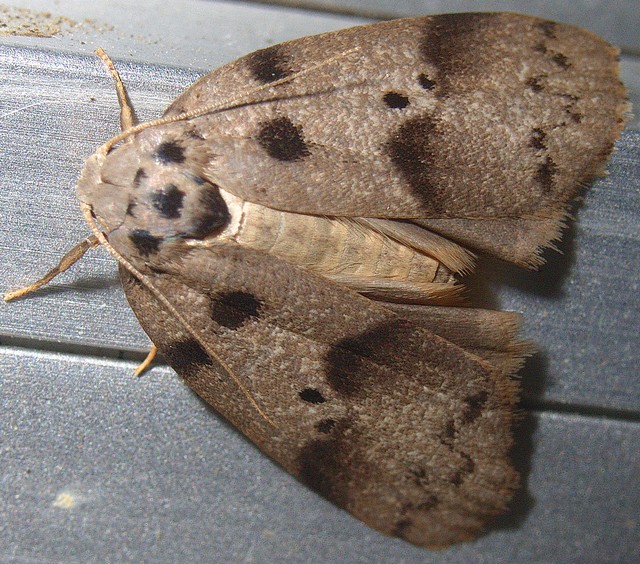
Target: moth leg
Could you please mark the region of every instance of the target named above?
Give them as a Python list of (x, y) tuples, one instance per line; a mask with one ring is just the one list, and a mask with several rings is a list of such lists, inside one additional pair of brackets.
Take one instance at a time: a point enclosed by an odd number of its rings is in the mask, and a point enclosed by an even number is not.
[(138, 122), (136, 115), (124, 84), (113, 62), (107, 54), (102, 48), (97, 48), (96, 53), (101, 59), (109, 71), (114, 81), (117, 95), (120, 107), (120, 120), (121, 130), (124, 131), (136, 125)]
[(8, 302), (31, 293), (50, 282), (53, 278), (67, 270), (81, 258), (89, 248), (94, 248), (100, 244), (96, 236), (92, 235), (76, 245), (62, 257), (58, 265), (50, 270), (40, 279), (32, 284), (12, 292), (6, 293), (3, 297), (4, 301)]
[(140, 365), (135, 369), (134, 374), (136, 376), (140, 376), (144, 373), (155, 358), (157, 354), (158, 350), (156, 346), (153, 343), (146, 357)]

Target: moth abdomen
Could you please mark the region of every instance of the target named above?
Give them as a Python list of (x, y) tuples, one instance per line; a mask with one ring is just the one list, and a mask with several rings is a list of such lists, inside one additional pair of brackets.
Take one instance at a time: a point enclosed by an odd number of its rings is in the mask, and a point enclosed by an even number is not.
[(436, 247), (432, 256), (427, 255), (428, 248), (419, 249), (395, 239), (357, 219), (328, 217), (291, 213), (244, 201), (222, 190), (223, 197), (237, 219), (221, 235), (220, 240), (228, 239), (242, 246), (261, 251), (336, 281), (370, 297), (398, 301), (450, 304), (458, 302), (460, 289), (451, 271), (433, 256), (438, 256)]

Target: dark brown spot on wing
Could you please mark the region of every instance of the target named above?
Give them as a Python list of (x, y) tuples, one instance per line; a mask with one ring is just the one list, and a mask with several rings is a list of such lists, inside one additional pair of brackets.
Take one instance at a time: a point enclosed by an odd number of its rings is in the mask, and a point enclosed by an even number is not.
[(462, 459), (460, 468), (459, 468), (449, 477), (449, 481), (455, 486), (461, 485), (465, 477), (473, 472), (475, 468), (475, 464), (469, 455), (465, 453), (459, 453)]
[[(473, 52), (477, 50), (478, 43), (482, 44), (485, 40), (486, 26), (496, 17), (491, 14), (468, 13), (442, 15), (429, 21), (425, 29), (420, 48), (422, 58), (429, 64), (436, 67), (438, 71), (437, 79), (440, 86), (446, 88), (446, 83), (456, 75), (465, 74), (479, 63)], [(440, 92), (441, 96), (447, 92)]]
[(418, 77), (418, 82), (423, 89), (428, 90), (433, 90), (435, 86), (435, 82), (428, 77), (425, 73), (421, 73)]
[(316, 424), (316, 428), (318, 432), (325, 434), (329, 434), (336, 424), (336, 421), (332, 419), (323, 419)]
[(147, 174), (143, 168), (138, 168), (134, 177), (133, 184), (135, 188), (138, 188), (140, 184), (143, 180), (147, 178)]
[(462, 414), (462, 423), (468, 425), (475, 421), (481, 414), (488, 399), (488, 392), (484, 391), (481, 391), (466, 398), (466, 406)]
[(169, 184), (163, 188), (153, 193), (151, 197), (152, 204), (155, 209), (158, 210), (161, 216), (167, 219), (175, 219), (180, 218), (185, 193), (178, 188), (175, 184)]
[(131, 200), (129, 202), (125, 213), (129, 216), (134, 216), (134, 210), (136, 206), (137, 205), (135, 201)]
[(384, 149), (396, 169), (411, 188), (413, 192), (420, 200), (424, 201), (429, 210), (437, 212), (443, 205), (440, 201), (442, 197), (438, 192), (432, 179), (431, 172), (438, 160), (438, 122), (430, 116), (424, 115), (407, 120), (395, 131), (384, 145)]
[(314, 388), (305, 388), (299, 392), (300, 398), (304, 401), (313, 404), (320, 404), (325, 402), (326, 400), (320, 391)]
[[(397, 364), (408, 355), (421, 355), (422, 349), (416, 351), (415, 326), (403, 319), (396, 319), (384, 323), (357, 336), (338, 340), (331, 348), (326, 357), (328, 384), (339, 394), (346, 396), (370, 393), (372, 385), (376, 385), (379, 393), (392, 393), (396, 388), (398, 379), (402, 377), (402, 372)], [(440, 375), (424, 370), (423, 375), (425, 385), (436, 385), (440, 380)]]
[(129, 238), (141, 256), (146, 257), (158, 252), (162, 241), (160, 238), (153, 235), (148, 231), (140, 229), (136, 229), (129, 234)]
[(395, 523), (391, 535), (400, 538), (404, 538), (407, 529), (413, 525), (413, 521), (408, 518), (402, 518)]
[(350, 500), (349, 492), (350, 484), (352, 479), (349, 461), (353, 454), (354, 446), (340, 435), (310, 441), (301, 450), (298, 457), (299, 478), (302, 482), (327, 499), (342, 507), (347, 507)]
[(555, 176), (557, 172), (557, 166), (551, 157), (547, 156), (544, 162), (539, 165), (535, 175), (535, 179), (545, 193), (551, 192), (553, 190), (555, 183)]
[(259, 143), (269, 156), (279, 161), (286, 162), (292, 162), (299, 161), (311, 155), (311, 153), (304, 139), (302, 125), (295, 125), (288, 117), (278, 117), (261, 124), (257, 137)]
[(165, 165), (172, 164), (181, 164), (186, 160), (184, 149), (177, 141), (167, 141), (160, 144), (154, 152), (154, 158), (160, 163)]
[(213, 361), (199, 343), (194, 339), (185, 339), (170, 344), (162, 349), (163, 354), (174, 370), (184, 377), (188, 377), (193, 374), (195, 370), (213, 365)]
[(409, 474), (412, 481), (418, 486), (423, 488), (430, 484), (430, 477), (424, 467), (409, 468)]
[(552, 58), (553, 62), (558, 65), (558, 66), (564, 70), (568, 69), (571, 66), (569, 62), (567, 57), (563, 54), (561, 53), (557, 53), (552, 56)]
[(409, 104), (409, 98), (397, 92), (387, 92), (383, 97), (383, 101), (389, 108), (396, 109), (402, 109), (406, 108)]
[(449, 447), (452, 447), (454, 443), (454, 438), (456, 433), (455, 424), (453, 419), (449, 419), (445, 425), (440, 437), (442, 443)]
[(543, 80), (546, 77), (543, 75), (539, 75), (537, 76), (533, 76), (526, 79), (525, 84), (532, 91), (537, 93), (543, 91), (545, 87)]
[(537, 23), (536, 25), (543, 33), (546, 37), (551, 39), (556, 37), (556, 26), (555, 22), (547, 21), (549, 20)]
[(530, 145), (534, 148), (538, 150), (544, 150), (547, 148), (545, 143), (546, 133), (540, 128), (534, 128), (532, 131), (532, 137), (531, 135)]
[(291, 74), (291, 70), (289, 67), (288, 60), (281, 46), (277, 45), (264, 49), (260, 50), (248, 55), (247, 60), (250, 69), (255, 79), (263, 84), (272, 82), (283, 79)]
[(422, 499), (420, 497), (420, 502), (415, 505), (415, 509), (421, 511), (426, 512), (432, 509), (437, 506), (439, 502), (439, 498), (434, 494), (427, 492)]
[(250, 293), (239, 291), (213, 295), (211, 299), (210, 310), (211, 318), (218, 324), (233, 330), (240, 328), (248, 321), (253, 318), (258, 318), (263, 303)]
[(198, 196), (200, 206), (194, 215), (193, 222), (188, 234), (196, 238), (201, 238), (214, 233), (227, 225), (231, 218), (226, 203), (220, 194), (218, 185), (211, 184), (203, 187), (200, 191)]
[(547, 50), (547, 49), (546, 45), (542, 42), (538, 42), (533, 48), (534, 51), (541, 54), (546, 54)]

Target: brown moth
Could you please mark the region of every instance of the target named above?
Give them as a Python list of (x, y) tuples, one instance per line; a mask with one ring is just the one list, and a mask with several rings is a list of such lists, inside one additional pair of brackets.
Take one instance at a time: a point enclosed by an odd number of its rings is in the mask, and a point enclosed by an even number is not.
[(464, 307), (455, 275), (473, 270), (475, 250), (527, 267), (541, 265), (540, 250), (559, 237), (569, 201), (583, 185), (601, 172), (625, 121), (626, 95), (618, 76), (617, 51), (594, 34), (570, 26), (516, 14), (486, 13), (448, 15), (391, 21), (295, 40), (252, 53), (201, 78), (172, 103), (161, 119), (137, 126), (115, 69), (123, 132), (87, 159), (77, 190), (95, 237), (73, 249), (47, 277), (22, 292), (31, 291), (77, 260), (89, 246), (104, 245), (119, 260), (122, 283), (132, 308), (154, 344), (188, 385), (294, 476), (375, 529), (422, 546), (441, 547), (476, 537), (492, 516), (504, 511), (519, 482), (508, 456), (518, 387), (511, 378), (528, 349), (517, 337), (518, 314)]

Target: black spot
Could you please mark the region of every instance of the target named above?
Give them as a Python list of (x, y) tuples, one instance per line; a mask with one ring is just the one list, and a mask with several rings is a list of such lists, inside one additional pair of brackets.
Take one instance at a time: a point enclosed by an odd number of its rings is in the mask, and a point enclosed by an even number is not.
[(473, 472), (475, 468), (475, 464), (469, 455), (465, 453), (459, 453), (463, 459), (462, 466), (457, 470), (449, 477), (449, 481), (456, 487), (462, 484), (463, 479), (469, 474)]
[(551, 157), (547, 156), (544, 163), (539, 165), (535, 175), (536, 182), (541, 186), (543, 191), (546, 193), (550, 192), (553, 188), (555, 183), (554, 178), (557, 172), (557, 166)]
[(537, 24), (536, 25), (544, 34), (546, 38), (556, 38), (556, 26), (555, 22), (549, 21), (544, 21)]
[(250, 69), (255, 79), (262, 83), (268, 83), (283, 79), (291, 74), (286, 55), (284, 54), (281, 46), (278, 45), (254, 52), (247, 57), (247, 61)]
[(436, 191), (431, 175), (438, 162), (437, 153), (439, 145), (438, 125), (434, 118), (426, 115), (410, 119), (401, 125), (385, 144), (383, 148), (390, 158), (394, 166), (420, 199), (424, 201), (429, 211), (439, 212), (443, 205), (440, 201), (443, 196)]
[(139, 253), (144, 257), (146, 257), (154, 253), (158, 252), (161, 243), (161, 239), (153, 235), (148, 231), (140, 229), (136, 229), (128, 236)]
[(318, 432), (326, 434), (330, 433), (333, 428), (335, 427), (336, 421), (332, 419), (323, 419), (316, 424), (316, 428)]
[(138, 188), (141, 182), (149, 176), (147, 174), (143, 168), (138, 168), (135, 175), (133, 180), (133, 184), (134, 188)]
[(199, 205), (194, 214), (193, 226), (191, 225), (188, 235), (197, 238), (201, 238), (212, 234), (226, 226), (230, 219), (230, 215), (226, 203), (220, 194), (218, 185), (211, 184), (203, 187), (198, 193)]
[(421, 73), (418, 77), (418, 81), (421, 87), (426, 90), (432, 90), (435, 86), (435, 82), (428, 77), (425, 73)]
[(461, 417), (463, 424), (469, 424), (476, 420), (479, 417), (488, 398), (488, 393), (485, 391), (481, 391), (464, 399), (467, 405), (466, 405)]
[(568, 63), (568, 59), (564, 54), (560, 53), (555, 53), (552, 57), (553, 62), (563, 69), (567, 69), (571, 66), (569, 62)]
[(133, 217), (134, 215), (133, 211), (137, 205), (135, 201), (130, 200), (127, 207), (125, 214)]
[(403, 109), (409, 105), (409, 98), (399, 93), (395, 92), (387, 92), (383, 97), (384, 102), (389, 108), (398, 109)]
[(185, 193), (179, 189), (175, 184), (169, 184), (161, 190), (154, 192), (151, 197), (153, 207), (160, 212), (161, 216), (167, 219), (176, 219), (180, 217), (184, 199)]
[(326, 400), (319, 390), (312, 388), (306, 388), (299, 392), (300, 398), (306, 402), (314, 404), (320, 404), (325, 402)]
[(187, 339), (175, 342), (162, 349), (163, 356), (167, 359), (168, 363), (183, 377), (187, 377), (191, 375), (200, 368), (214, 365), (213, 361), (199, 343), (194, 339)]
[(271, 158), (285, 162), (293, 162), (301, 160), (307, 157), (311, 154), (309, 149), (303, 138), (303, 130), (302, 126), (293, 124), (289, 118), (285, 117), (279, 117), (266, 122), (262, 123), (257, 138), (259, 143)]
[(302, 482), (327, 499), (342, 507), (347, 507), (350, 501), (349, 493), (352, 476), (350, 460), (353, 455), (353, 444), (339, 436), (315, 440), (308, 443), (302, 448), (298, 458), (299, 478)]
[(545, 143), (546, 133), (540, 128), (534, 128), (532, 131), (532, 135), (530, 141), (530, 146), (531, 146), (538, 150), (544, 150), (547, 148)]
[(413, 520), (406, 518), (402, 518), (404, 519), (399, 520), (395, 523), (391, 535), (397, 537), (404, 538), (407, 528), (413, 525)]
[(539, 75), (537, 76), (533, 76), (526, 79), (525, 85), (534, 92), (539, 92), (543, 91), (545, 87), (542, 81), (547, 76), (543, 75)]
[(263, 303), (252, 294), (247, 292), (237, 291), (222, 293), (212, 296), (210, 316), (218, 324), (227, 328), (235, 330), (244, 325), (249, 319), (258, 317)]
[(184, 162), (186, 158), (184, 153), (184, 149), (177, 141), (167, 141), (160, 144), (155, 151), (154, 158), (160, 163), (166, 165), (174, 163), (175, 164), (180, 164)]

